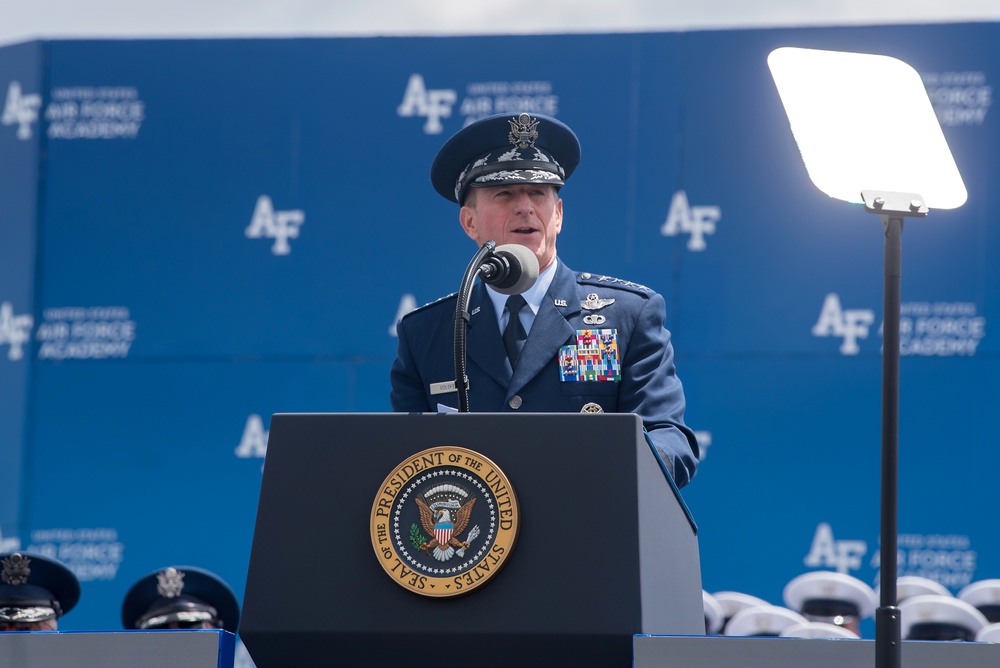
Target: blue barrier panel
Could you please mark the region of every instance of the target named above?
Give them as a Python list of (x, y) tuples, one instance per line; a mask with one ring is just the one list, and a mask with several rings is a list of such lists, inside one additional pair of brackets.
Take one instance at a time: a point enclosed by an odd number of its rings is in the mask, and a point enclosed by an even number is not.
[(42, 105), (42, 46), (36, 42), (0, 49), (0, 386), (0, 550), (17, 548), (20, 525), (21, 460), (26, 431), (30, 375), (31, 333), (35, 321), (34, 304), (34, 287), (37, 189), (39, 164), (39, 121)]

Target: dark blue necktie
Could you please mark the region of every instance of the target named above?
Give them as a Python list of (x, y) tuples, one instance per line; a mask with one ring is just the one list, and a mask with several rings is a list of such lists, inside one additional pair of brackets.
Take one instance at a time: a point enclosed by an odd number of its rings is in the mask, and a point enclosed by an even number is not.
[(521, 295), (513, 295), (507, 298), (506, 307), (509, 313), (509, 320), (503, 334), (503, 340), (512, 369), (515, 367), (527, 336), (519, 317), (519, 312), (527, 303)]

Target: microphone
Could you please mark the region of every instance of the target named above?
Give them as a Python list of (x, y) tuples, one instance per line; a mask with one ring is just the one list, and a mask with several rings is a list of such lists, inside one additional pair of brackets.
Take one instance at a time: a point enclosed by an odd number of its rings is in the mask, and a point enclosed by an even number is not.
[(510, 295), (520, 294), (531, 288), (538, 276), (539, 270), (537, 258), (532, 251), (525, 247), (517, 244), (506, 244), (496, 248), (487, 256), (480, 266), (479, 273), (483, 281), (500, 293)]

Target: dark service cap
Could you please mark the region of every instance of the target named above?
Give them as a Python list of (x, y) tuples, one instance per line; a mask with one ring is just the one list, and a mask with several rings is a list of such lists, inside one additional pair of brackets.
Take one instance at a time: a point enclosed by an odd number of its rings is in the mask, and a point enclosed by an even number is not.
[(527, 183), (543, 183), (561, 187), (576, 168), (580, 159), (580, 143), (574, 132), (561, 121), (546, 115), (522, 113), (517, 115), (501, 114), (486, 117), (467, 126), (450, 138), (438, 152), (431, 169), (431, 181), (436, 191), (450, 201), (461, 203), (468, 187), (483, 187)]
[(204, 569), (188, 566), (173, 566), (150, 573), (136, 582), (126, 594), (122, 607), (122, 622), (125, 629), (151, 629), (164, 628), (173, 623), (188, 625), (210, 622), (217, 627), (235, 633), (239, 622), (239, 605), (234, 594), (226, 582), (216, 575)]
[(0, 622), (39, 622), (58, 618), (71, 610), (78, 602), (81, 592), (80, 584), (74, 573), (59, 561), (36, 554), (24, 552), (10, 552), (0, 554)]

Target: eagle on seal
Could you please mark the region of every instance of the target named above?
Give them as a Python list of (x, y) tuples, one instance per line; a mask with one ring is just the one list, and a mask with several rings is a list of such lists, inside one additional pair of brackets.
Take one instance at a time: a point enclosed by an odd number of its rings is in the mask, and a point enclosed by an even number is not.
[(432, 508), (419, 496), (415, 500), (419, 510), (421, 524), (425, 532), (432, 536), (430, 540), (422, 545), (420, 549), (430, 554), (436, 559), (443, 562), (449, 559), (455, 554), (456, 548), (463, 550), (469, 548), (470, 543), (460, 541), (455, 537), (464, 531), (468, 525), (476, 498), (472, 497), (464, 504), (460, 506), (454, 501), (454, 506), (442, 504)]

